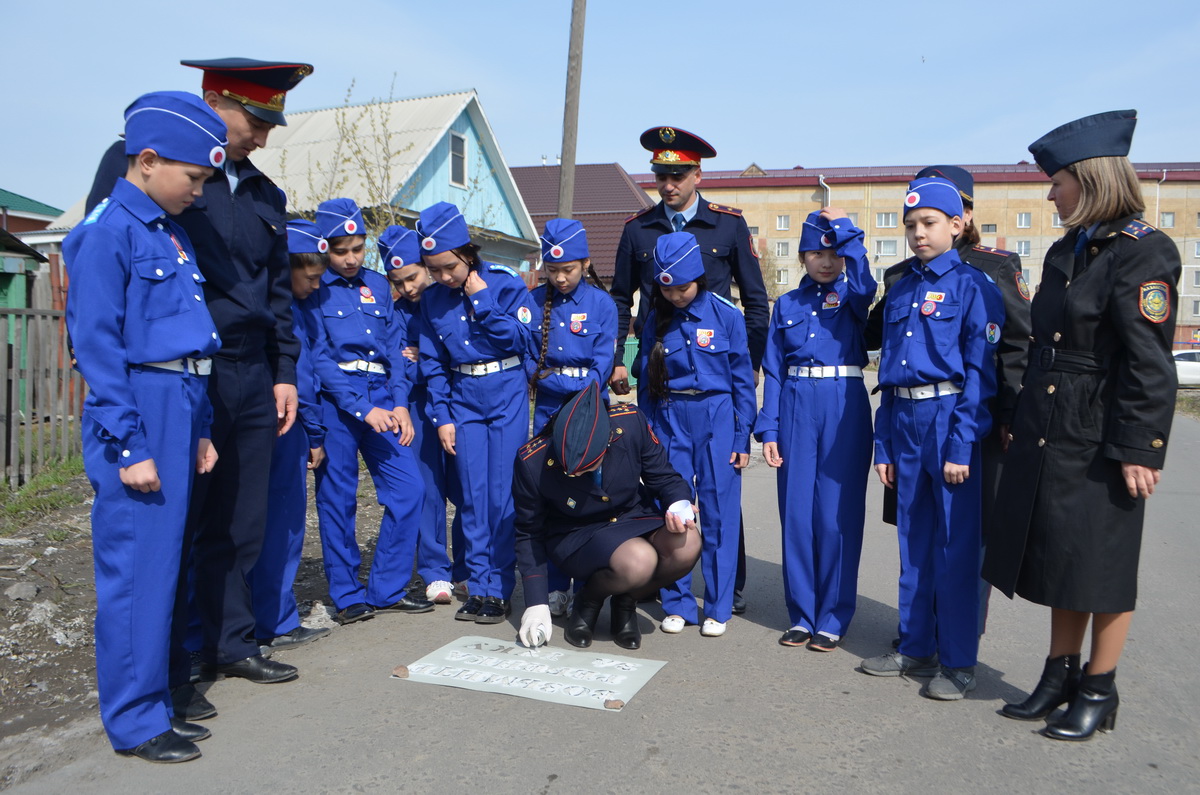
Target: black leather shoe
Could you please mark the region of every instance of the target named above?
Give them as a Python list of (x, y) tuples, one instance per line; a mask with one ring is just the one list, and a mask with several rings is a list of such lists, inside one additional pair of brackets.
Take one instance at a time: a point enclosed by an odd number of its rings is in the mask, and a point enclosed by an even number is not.
[(741, 591), (739, 590), (735, 590), (733, 599), (732, 612), (735, 615), (743, 615), (747, 610), (747, 603)]
[(375, 614), (375, 609), (369, 605), (364, 603), (355, 603), (337, 612), (334, 619), (341, 625), (345, 625), (373, 618)]
[(503, 622), (511, 612), (511, 606), (508, 601), (495, 597), (485, 597), (480, 608), (475, 616), (475, 622), (479, 624), (493, 624)]
[(150, 762), (161, 763), (174, 763), (185, 762), (202, 756), (200, 750), (194, 743), (179, 736), (171, 729), (131, 749), (117, 749), (116, 753), (125, 756), (133, 756)]
[(822, 652), (832, 652), (838, 647), (839, 641), (822, 634), (818, 633), (812, 636), (807, 645), (808, 650)]
[(791, 647), (795, 647), (802, 646), (812, 638), (812, 634), (806, 630), (798, 629), (789, 629), (782, 635), (778, 641), (780, 645)]
[(461, 607), (456, 612), (454, 618), (457, 620), (470, 621), (474, 621), (476, 617), (483, 605), (483, 598), (478, 596), (469, 596)]
[(374, 610), (379, 613), (389, 612), (410, 613), (422, 613), (429, 612), (434, 610), (434, 603), (426, 599), (422, 596), (417, 596), (413, 594), (406, 594), (403, 598), (389, 605), (383, 606), (374, 606)]
[(192, 721), (208, 719), (217, 715), (217, 711), (214, 705), (191, 684), (172, 689), (171, 695), (174, 711), (176, 716), (186, 721)]
[(269, 639), (260, 639), (256, 641), (260, 646), (275, 651), (296, 648), (326, 636), (332, 631), (326, 627), (321, 628), (300, 626), (288, 632)]
[(298, 676), (298, 669), (294, 666), (268, 659), (257, 654), (235, 662), (217, 665), (206, 664), (205, 669), (209, 674), (219, 674), (228, 677), (239, 677), (258, 684), (282, 683), (294, 679)]
[(595, 626), (601, 609), (603, 605), (603, 599), (596, 601), (588, 601), (581, 592), (576, 595), (571, 613), (568, 618), (564, 631), (564, 638), (572, 645), (579, 648), (586, 648), (591, 645)]
[(633, 596), (628, 594), (622, 594), (611, 597), (610, 614), (610, 629), (615, 643), (624, 649), (635, 650), (640, 649), (641, 634), (636, 610), (637, 602)]
[(177, 717), (171, 717), (171, 723), (172, 731), (177, 735), (183, 739), (194, 743), (209, 738), (212, 732), (204, 726), (195, 723), (191, 723)]
[(1119, 699), (1115, 683), (1115, 669), (1105, 674), (1090, 675), (1085, 667), (1079, 681), (1078, 688), (1064, 716), (1043, 730), (1044, 736), (1054, 739), (1072, 741), (1082, 741), (1090, 739), (1095, 731), (1112, 732), (1115, 728)]
[(1017, 720), (1032, 721), (1044, 719), (1060, 706), (1071, 701), (1077, 692), (1080, 675), (1080, 655), (1076, 654), (1047, 658), (1041, 678), (1028, 698), (1019, 704), (1006, 704), (1000, 711), (1000, 715)]

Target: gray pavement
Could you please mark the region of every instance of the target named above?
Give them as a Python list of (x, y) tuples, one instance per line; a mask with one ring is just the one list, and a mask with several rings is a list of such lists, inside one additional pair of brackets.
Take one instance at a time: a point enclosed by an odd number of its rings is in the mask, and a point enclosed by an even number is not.
[[(1005, 701), (1022, 699), (1040, 673), (1048, 639), (1048, 609), (995, 596), (980, 653), (979, 686), (964, 702), (939, 703), (919, 697), (920, 680), (869, 677), (855, 670), (861, 658), (886, 651), (895, 632), (897, 556), (894, 529), (879, 522), (882, 487), (873, 480), (868, 492), (868, 520), (860, 578), (858, 614), (842, 649), (828, 655), (781, 647), (775, 641), (788, 624), (782, 600), (774, 473), (758, 459), (744, 475), (750, 610), (719, 639), (703, 639), (695, 627), (673, 637), (657, 632), (658, 605), (642, 606), (643, 650), (626, 654), (669, 661), (663, 670), (618, 714), (390, 679), (390, 671), (465, 633), (512, 640), (522, 603), (510, 623), (487, 628), (451, 620), (454, 604), (422, 616), (381, 616), (279, 658), (299, 665), (303, 675), (294, 683), (261, 687), (240, 680), (216, 682), (207, 695), (220, 709), (200, 760), (180, 766), (157, 766), (114, 756), (95, 726), (76, 727), (72, 738), (40, 748), (46, 769), (73, 760), (17, 788), (22, 792), (248, 792), (261, 790), (444, 792), (906, 792), (1179, 792), (1200, 790), (1200, 688), (1194, 680), (1200, 655), (1196, 610), (1200, 595), (1200, 558), (1195, 531), (1200, 502), (1195, 485), (1200, 465), (1200, 423), (1179, 416), (1163, 481), (1149, 507), (1142, 557), (1139, 608), (1117, 678), (1123, 702), (1115, 732), (1081, 745), (1051, 741), (1035, 734), (1039, 725), (1006, 720), (995, 713)], [(596, 649), (615, 653), (602, 619)], [(559, 626), (552, 643), (564, 644)]]

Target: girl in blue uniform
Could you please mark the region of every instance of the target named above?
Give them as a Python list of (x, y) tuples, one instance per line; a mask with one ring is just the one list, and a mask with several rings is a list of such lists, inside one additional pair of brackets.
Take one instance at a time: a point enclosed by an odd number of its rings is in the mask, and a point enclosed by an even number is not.
[(768, 466), (779, 468), (777, 487), (782, 536), (784, 592), (791, 625), (778, 642), (824, 652), (834, 650), (854, 615), (865, 512), (865, 495), (872, 448), (870, 408), (861, 370), (868, 360), (862, 332), (877, 285), (870, 272), (862, 234), (840, 210), (827, 208), (809, 215), (801, 230), (800, 251), (806, 274), (798, 287), (779, 298), (772, 313), (763, 365), (764, 399), (755, 427)]
[[(326, 427), (326, 464), (316, 471), (316, 501), (320, 523), (324, 568), (340, 624), (371, 618), (376, 612), (418, 613), (433, 610), (432, 602), (407, 594), (415, 552), (415, 539), (424, 499), (424, 487), (412, 449), (413, 430), (407, 406), (410, 383), (401, 351), (403, 342), (387, 279), (381, 273), (363, 268), (365, 229), (360, 209), (350, 199), (334, 199), (319, 204), (315, 222), (329, 244), (330, 267), (317, 293), (308, 300), (309, 328), (314, 335), (314, 366), (321, 384), (321, 400)], [(355, 533), (359, 452), (370, 472), (384, 510), (367, 587), (358, 580), (361, 556)]]
[[(638, 401), (650, 418), (652, 427), (667, 447), (671, 464), (697, 492), (703, 540), (701, 560), (705, 583), (705, 620), (700, 633), (708, 638), (723, 635), (732, 610), (740, 526), (741, 469), (748, 464), (750, 436), (756, 413), (756, 398), (744, 319), (732, 304), (707, 290), (704, 265), (694, 236), (683, 231), (660, 236), (655, 247), (655, 286), (652, 309), (643, 328), (638, 359)], [(661, 629), (670, 634), (680, 633), (686, 624), (698, 624), (698, 610), (688, 574), (661, 594), (665, 614)]]
[(422, 373), (427, 379), (430, 410), (442, 447), (453, 459), (462, 493), (459, 511), (462, 518), (469, 596), (454, 617), (484, 623), (500, 623), (511, 611), (509, 600), (516, 581), (512, 489), (513, 462), (528, 433), (528, 405), (525, 360), (531, 353), (533, 311), (525, 284), (511, 268), (479, 259), (479, 247), (471, 242), (464, 217), (454, 205), (441, 201), (421, 212), (417, 227), (423, 260), (435, 283), (426, 290), (420, 303), (420, 355)]

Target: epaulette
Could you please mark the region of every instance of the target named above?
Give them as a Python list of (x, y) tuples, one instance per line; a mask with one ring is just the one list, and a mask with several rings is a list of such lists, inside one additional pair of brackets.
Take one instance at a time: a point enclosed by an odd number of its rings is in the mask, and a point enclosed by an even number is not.
[(710, 210), (716, 211), (740, 217), (743, 214), (741, 209), (709, 202), (708, 206)]
[(103, 201), (96, 205), (83, 222), (83, 225), (88, 225), (96, 222), (106, 210), (110, 203), (110, 199), (106, 197)]
[(537, 436), (524, 444), (518, 451), (518, 455), (522, 461), (526, 460), (544, 448), (549, 442), (549, 438), (545, 436)]
[(653, 210), (656, 205), (652, 205), (652, 206), (644, 208), (636, 213), (630, 216), (625, 219), (624, 223), (628, 223), (633, 220)]
[(1122, 234), (1130, 237), (1136, 240), (1141, 238), (1156, 230), (1156, 228), (1139, 219), (1134, 219), (1122, 230)]
[(507, 266), (501, 264), (488, 262), (490, 263), (487, 263), (489, 272), (501, 272), (506, 273), (516, 278), (520, 278), (516, 272)]
[(608, 413), (610, 417), (616, 417), (636, 414), (637, 410), (632, 404), (624, 403), (616, 403), (618, 404), (613, 404), (608, 407)]
[(715, 293), (711, 293), (713, 298), (722, 302), (736, 310), (738, 308), (730, 300), (723, 297)]
[(973, 247), (972, 251), (987, 254), (997, 255), (1006, 259), (1014, 253), (996, 248), (979, 245)]

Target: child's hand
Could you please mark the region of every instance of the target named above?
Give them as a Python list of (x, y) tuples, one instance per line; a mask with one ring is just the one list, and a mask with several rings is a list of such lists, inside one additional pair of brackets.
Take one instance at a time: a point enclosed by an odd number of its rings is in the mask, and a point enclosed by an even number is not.
[(456, 455), (456, 429), (452, 422), (438, 427), (437, 431), (439, 440), (445, 452), (450, 455)]
[(848, 216), (844, 210), (840, 208), (831, 207), (824, 207), (819, 216), (830, 222), (836, 219), (843, 218), (847, 218)]
[(749, 459), (749, 453), (741, 453), (733, 452), (731, 456), (729, 463), (733, 465), (735, 469), (739, 470), (744, 468), (748, 465)]
[(763, 446), (763, 453), (765, 461), (770, 467), (777, 468), (781, 466), (783, 462), (782, 458), (779, 454), (778, 443), (774, 442), (766, 442)]
[(161, 483), (159, 479), (154, 459), (147, 459), (129, 466), (120, 468), (119, 475), (121, 482), (127, 487), (143, 493), (158, 492), (161, 488)]
[(895, 473), (894, 464), (876, 464), (875, 469), (879, 477), (882, 484), (889, 488), (895, 488)]
[(198, 440), (196, 466), (196, 472), (199, 474), (205, 474), (212, 471), (218, 459), (218, 454), (210, 439), (202, 438)]
[(410, 446), (415, 436), (415, 432), (411, 420), (408, 408), (403, 406), (398, 406), (393, 410), (392, 415), (396, 423), (396, 428), (394, 431), (399, 437), (400, 444), (404, 446)]
[(382, 408), (374, 407), (363, 420), (378, 433), (382, 433), (386, 431), (394, 430), (395, 426), (395, 419), (392, 413)]
[(478, 292), (487, 288), (488, 285), (476, 271), (472, 270), (465, 281), (463, 287), (467, 295), (473, 295)]
[(323, 447), (310, 448), (309, 455), (309, 460), (307, 465), (307, 469), (314, 470), (321, 466), (326, 457), (324, 448)]
[(402, 355), (407, 359), (415, 363), (419, 361), (419, 347), (414, 345), (415, 346), (408, 346), (402, 349)]
[(969, 466), (947, 462), (944, 467), (944, 479), (949, 484), (955, 485), (963, 483), (969, 476)]

